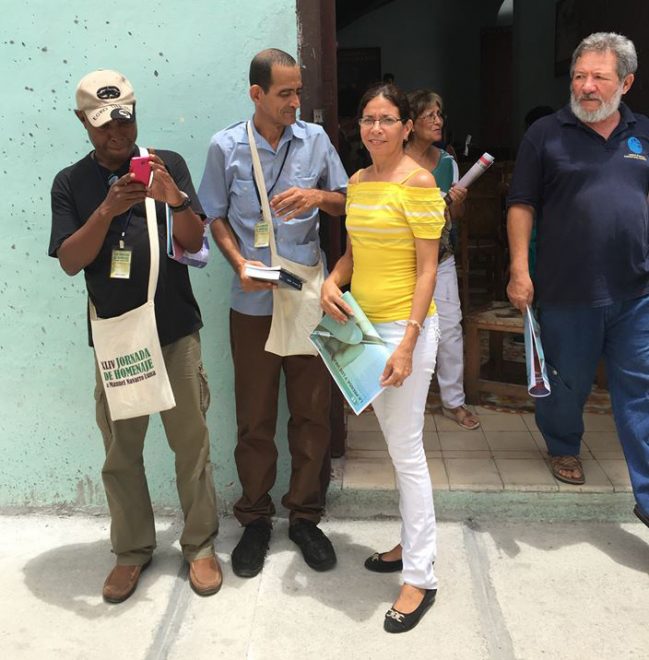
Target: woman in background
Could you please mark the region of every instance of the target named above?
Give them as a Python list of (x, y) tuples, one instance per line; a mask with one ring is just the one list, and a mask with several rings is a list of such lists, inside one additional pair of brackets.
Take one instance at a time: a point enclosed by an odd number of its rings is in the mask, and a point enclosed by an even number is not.
[[(398, 554), (398, 560), (388, 564), (402, 571), (403, 583), (398, 597), (385, 616), (384, 629), (392, 633), (404, 632), (414, 627), (436, 599), (437, 582), (433, 567), (436, 551), (436, 526), (431, 482), (423, 446), (424, 411), (431, 377), (434, 370), (439, 331), (433, 292), (435, 285), (439, 240), (445, 220), (445, 205), (432, 173), (405, 154), (404, 145), (412, 128), (407, 99), (393, 84), (372, 87), (361, 99), (359, 117), (361, 139), (371, 158), (373, 164), (351, 176), (347, 194), (347, 249), (323, 285), (321, 300), (324, 311), (340, 323), (345, 323), (352, 311), (341, 298), (341, 288), (351, 282), (351, 293), (392, 351), (381, 378), (381, 384), (386, 388), (373, 404), (393, 463), (400, 495), (401, 543), (389, 552)], [(367, 560), (366, 566), (386, 564), (377, 553)]]
[(434, 296), (439, 316), (440, 334), (437, 361), (437, 376), (442, 404), (442, 414), (453, 420), (462, 428), (472, 430), (481, 426), (478, 418), (466, 407), (463, 383), (463, 335), (461, 323), (462, 318), (454, 253), (454, 238), (453, 223), (463, 216), (467, 190), (454, 185), (458, 180), (458, 167), (453, 157), (434, 144), (441, 141), (444, 123), (442, 98), (432, 90), (422, 89), (408, 95), (413, 121), (413, 128), (406, 147), (406, 153), (421, 166), (432, 172), (443, 194), (447, 196), (449, 216), (441, 239), (437, 280)]

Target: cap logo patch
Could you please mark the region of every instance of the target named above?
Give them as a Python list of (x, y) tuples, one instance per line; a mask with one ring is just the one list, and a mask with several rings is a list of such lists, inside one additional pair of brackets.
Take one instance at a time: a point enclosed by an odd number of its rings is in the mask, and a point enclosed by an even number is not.
[(115, 119), (130, 120), (133, 118), (132, 114), (124, 108), (115, 108), (111, 113), (111, 119)]
[(120, 98), (121, 94), (120, 90), (114, 86), (104, 86), (106, 87), (99, 88), (96, 93), (97, 98), (104, 100)]

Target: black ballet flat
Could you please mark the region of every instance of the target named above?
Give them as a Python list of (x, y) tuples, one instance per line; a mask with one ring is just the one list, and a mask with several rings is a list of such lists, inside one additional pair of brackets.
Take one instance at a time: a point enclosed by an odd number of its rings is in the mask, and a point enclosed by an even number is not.
[(435, 600), (437, 591), (436, 589), (431, 589), (426, 591), (420, 605), (412, 612), (408, 614), (401, 613), (393, 608), (389, 609), (386, 613), (384, 623), (384, 631), (391, 633), (400, 633), (408, 631), (415, 627), (426, 612), (431, 607)]
[(386, 561), (382, 559), (382, 554), (375, 552), (372, 556), (368, 557), (364, 563), (365, 568), (373, 572), (382, 573), (389, 573), (401, 571), (403, 570), (403, 564), (402, 560)]

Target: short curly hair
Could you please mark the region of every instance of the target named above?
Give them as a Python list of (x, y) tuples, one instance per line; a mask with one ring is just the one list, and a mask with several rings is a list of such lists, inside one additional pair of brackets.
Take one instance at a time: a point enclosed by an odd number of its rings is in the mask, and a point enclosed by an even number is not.
[(572, 77), (577, 60), (586, 52), (601, 52), (612, 51), (616, 56), (616, 69), (619, 80), (623, 81), (627, 75), (636, 73), (638, 63), (636, 50), (632, 41), (625, 36), (614, 32), (598, 32), (590, 35), (582, 40), (573, 53), (570, 69), (570, 76)]

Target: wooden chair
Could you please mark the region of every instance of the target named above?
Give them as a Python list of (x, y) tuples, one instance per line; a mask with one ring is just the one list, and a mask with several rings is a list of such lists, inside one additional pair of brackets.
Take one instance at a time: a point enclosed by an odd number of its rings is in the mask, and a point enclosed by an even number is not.
[[(511, 381), (512, 375), (519, 381), (525, 377), (525, 365), (517, 363), (506, 363), (503, 357), (503, 340), (506, 333), (523, 335), (523, 321), (521, 313), (507, 303), (496, 302), (465, 317), (465, 346), (466, 350), (465, 371), (465, 389), (467, 402), (471, 404), (480, 404), (482, 391), (525, 399), (529, 398), (526, 385)], [(480, 331), (489, 331), (489, 362), (485, 365), (481, 365)]]
[[(506, 334), (523, 335), (523, 318), (520, 312), (506, 302), (495, 302), (490, 305), (468, 314), (465, 318), (465, 347), (466, 355), (464, 380), (466, 399), (469, 404), (480, 404), (482, 392), (498, 394), (518, 399), (529, 399), (526, 382), (526, 371), (524, 363), (505, 361), (503, 354), (503, 341)], [(607, 405), (608, 399), (606, 372), (604, 362), (600, 360), (594, 382), (597, 388), (590, 394), (589, 401), (599, 406)], [(481, 349), (480, 332), (486, 330), (489, 334), (489, 357), (486, 364), (481, 364)]]
[(466, 203), (466, 212), (459, 225), (459, 261), (460, 296), (463, 312), (467, 314), (471, 306), (470, 297), (471, 284), (479, 283), (484, 291), (484, 301), (504, 299), (505, 281), (504, 283), (506, 243), (505, 218), (504, 213), (506, 177), (511, 168), (508, 163), (494, 165), (472, 185)]

